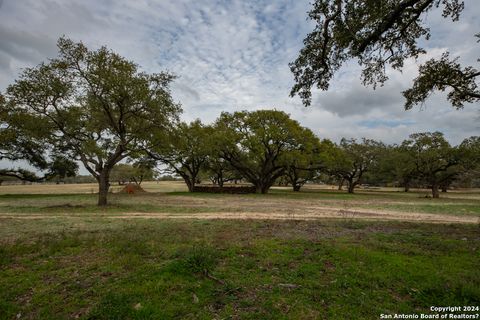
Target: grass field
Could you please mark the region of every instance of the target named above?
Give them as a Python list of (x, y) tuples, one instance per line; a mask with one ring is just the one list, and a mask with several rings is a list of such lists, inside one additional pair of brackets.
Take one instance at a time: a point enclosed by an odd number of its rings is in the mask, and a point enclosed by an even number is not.
[(267, 195), (226, 195), (186, 193), (183, 185), (178, 183), (148, 183), (144, 186), (148, 193), (135, 195), (111, 194), (111, 206), (100, 209), (95, 206), (94, 185), (0, 186), (0, 319), (338, 319), (379, 319), (380, 314), (407, 313), (429, 313), (429, 306), (480, 305), (480, 191), (456, 191), (443, 194), (441, 199), (425, 199), (426, 190), (407, 193), (386, 189), (359, 190), (357, 194), (351, 195), (324, 187), (310, 186), (298, 194), (278, 187)]

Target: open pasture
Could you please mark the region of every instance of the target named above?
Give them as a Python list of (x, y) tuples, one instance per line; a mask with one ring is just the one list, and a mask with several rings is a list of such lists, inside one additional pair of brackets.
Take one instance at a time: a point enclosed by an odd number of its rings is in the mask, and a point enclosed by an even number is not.
[(145, 183), (146, 193), (132, 195), (112, 193), (107, 208), (96, 207), (96, 195), (89, 190), (94, 185), (55, 185), (1, 186), (0, 200), (0, 319), (268, 319), (376, 319), (383, 313), (427, 313), (431, 305), (478, 305), (480, 298), (478, 271), (480, 263), (480, 194), (475, 191), (453, 191), (436, 200), (425, 198), (426, 190), (407, 193), (384, 189), (360, 189), (353, 195), (322, 186), (307, 186), (303, 191), (295, 193), (286, 188), (275, 188), (267, 195), (231, 195), (188, 193), (180, 182)]
[(0, 190), (0, 218), (34, 219), (110, 218), (160, 218), (233, 219), (266, 219), (311, 220), (327, 218), (340, 219), (395, 220), (406, 221), (460, 223), (478, 223), (480, 215), (480, 192), (476, 190), (452, 191), (442, 194), (442, 199), (429, 199), (427, 190), (417, 190), (407, 193), (392, 188), (376, 189), (358, 189), (356, 194), (349, 194), (328, 186), (307, 185), (301, 192), (293, 192), (287, 187), (275, 187), (266, 195), (231, 195), (196, 193), (188, 193), (184, 184), (180, 182), (149, 182), (142, 185), (147, 192), (132, 195), (119, 193), (123, 186), (113, 186), (109, 197), (110, 205), (104, 208), (96, 206), (96, 195), (93, 191), (96, 185), (37, 185), (3, 186)]

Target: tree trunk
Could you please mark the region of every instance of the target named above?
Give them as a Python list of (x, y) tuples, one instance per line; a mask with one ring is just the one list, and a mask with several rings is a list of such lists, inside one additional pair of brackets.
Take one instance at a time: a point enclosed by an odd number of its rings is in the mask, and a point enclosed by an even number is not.
[(406, 182), (404, 182), (404, 192), (409, 192), (410, 188), (410, 183)]
[(292, 184), (293, 188), (294, 193), (295, 192), (299, 192), (301, 188), (301, 184), (295, 183), (296, 184)]
[(343, 189), (344, 179), (341, 179), (339, 183), (338, 188), (339, 191)]
[(256, 183), (255, 185), (256, 189), (256, 193), (259, 194), (264, 194), (268, 193), (268, 191), (270, 187), (270, 185), (266, 183)]
[(435, 198), (439, 198), (439, 189), (437, 184), (432, 184), (432, 188), (431, 186), (432, 192), (432, 197)]
[(224, 182), (223, 173), (221, 170), (217, 176), (217, 183), (219, 187), (223, 188)]
[(352, 194), (354, 193), (355, 183), (354, 183), (350, 181), (348, 181), (348, 193)]
[(101, 173), (97, 180), (98, 180), (99, 188), (98, 206), (105, 206), (108, 204), (107, 199), (109, 187), (110, 186), (109, 181), (109, 171), (104, 170)]
[(262, 194), (267, 194), (270, 187), (270, 185), (264, 185), (262, 189), (262, 193), (261, 191)]
[(189, 177), (184, 177), (184, 180), (187, 186), (189, 192), (193, 192), (194, 191), (195, 181), (194, 179), (190, 179)]
[(441, 191), (444, 193), (446, 193), (448, 188), (447, 185), (443, 185), (441, 188)]

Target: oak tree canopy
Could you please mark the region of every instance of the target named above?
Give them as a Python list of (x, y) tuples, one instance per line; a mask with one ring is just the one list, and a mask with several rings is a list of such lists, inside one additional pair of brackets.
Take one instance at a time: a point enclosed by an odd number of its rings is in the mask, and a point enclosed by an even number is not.
[[(419, 40), (428, 40), (432, 32), (425, 22), (426, 14), (436, 8), (442, 11), (442, 16), (457, 22), (464, 7), (463, 1), (455, 0), (316, 0), (307, 16), (316, 23), (314, 30), (304, 39), (304, 45), (295, 61), (289, 64), (296, 82), (291, 91), (291, 96), (298, 95), (307, 107), (312, 101), (311, 89), (316, 88), (327, 91), (334, 76), (345, 63), (355, 59), (362, 68), (362, 80), (364, 85), (381, 85), (388, 80), (386, 73), (387, 65), (396, 70), (401, 70), (406, 59), (417, 58), (427, 51), (419, 45)], [(480, 97), (477, 81), (480, 72), (472, 66), (462, 67), (458, 61), (458, 57), (451, 57), (449, 52), (445, 52), (440, 59), (432, 59), (420, 66), (418, 75), (411, 88), (402, 93), (406, 99), (405, 108), (409, 109), (416, 105), (423, 103), (434, 90), (448, 91), (448, 99), (455, 108), (462, 108), (464, 104), (478, 101)]]

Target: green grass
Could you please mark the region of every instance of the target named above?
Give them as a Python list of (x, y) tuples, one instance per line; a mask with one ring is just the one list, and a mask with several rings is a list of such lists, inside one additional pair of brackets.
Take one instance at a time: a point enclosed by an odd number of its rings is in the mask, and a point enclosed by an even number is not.
[[(440, 199), (424, 198), (428, 191), (416, 191), (407, 193), (389, 190), (370, 190), (358, 189), (355, 194), (349, 194), (344, 191), (340, 191), (328, 189), (314, 189), (306, 187), (300, 192), (293, 192), (287, 188), (273, 188), (269, 194), (228, 195), (218, 194), (195, 193), (172, 191), (179, 189), (181, 185), (175, 183), (171, 186), (164, 184), (158, 185), (154, 184), (146, 185), (153, 190), (160, 187), (171, 192), (163, 193), (150, 192), (136, 195), (118, 194), (114, 193), (109, 195), (111, 205), (105, 208), (96, 207), (97, 195), (92, 193), (76, 194), (71, 192), (77, 189), (81, 190), (79, 185), (49, 186), (60, 192), (62, 186), (65, 193), (61, 194), (0, 194), (0, 213), (31, 214), (79, 214), (83, 213), (108, 214), (132, 212), (169, 213), (197, 213), (233, 210), (228, 200), (243, 200), (248, 202), (260, 204), (264, 201), (289, 201), (297, 207), (314, 205), (355, 210), (366, 209), (435, 214), (463, 215), (480, 216), (480, 195), (479, 191), (471, 192), (461, 192), (455, 191), (442, 194)], [(40, 186), (33, 186), (20, 186), (25, 190), (30, 187), (35, 191), (41, 191)], [(8, 186), (13, 188), (0, 190), (15, 191), (14, 186)], [(225, 201), (219, 208), (217, 201)]]
[[(480, 262), (480, 230), (478, 225), (439, 225), (351, 221), (289, 222), (256, 221), (124, 220), (111, 221), (99, 218), (95, 220), (66, 219), (55, 222), (1, 219), (0, 281), (0, 319), (12, 319), (17, 315), (29, 319), (62, 319), (77, 317), (83, 319), (201, 319), (224, 318), (255, 319), (376, 319), (382, 313), (409, 313), (428, 312), (430, 305), (478, 305), (480, 301), (480, 280), (477, 275)], [(5, 230), (17, 231), (8, 235)]]
[(354, 195), (334, 190), (307, 190), (297, 193), (284, 189), (274, 189), (267, 195), (227, 195), (179, 192), (181, 186), (163, 184), (155, 187), (175, 192), (131, 195), (111, 194), (109, 207), (97, 208), (95, 194), (76, 194), (67, 190), (62, 194), (0, 194), (0, 319), (354, 319), (378, 319), (381, 313), (428, 313), (430, 306), (480, 305), (480, 224), (448, 225), (422, 223), (376, 222), (350, 219), (307, 221), (119, 219), (122, 214), (132, 212), (182, 214), (238, 211), (265, 212), (316, 207), (330, 207), (357, 210), (367, 209), (406, 212), (480, 216), (480, 198), (478, 193), (451, 192), (439, 199), (427, 199), (424, 192), (407, 193), (376, 190), (360, 190)]

